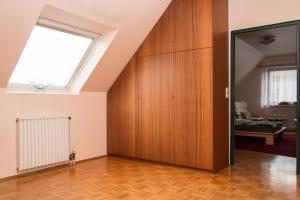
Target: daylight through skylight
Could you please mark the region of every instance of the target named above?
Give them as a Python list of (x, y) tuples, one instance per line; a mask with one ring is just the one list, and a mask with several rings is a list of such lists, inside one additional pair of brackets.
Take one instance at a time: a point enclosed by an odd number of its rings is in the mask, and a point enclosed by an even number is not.
[(66, 87), (80, 64), (93, 40), (93, 39), (48, 28), (36, 25), (31, 34), (14, 71), (9, 82), (11, 84), (22, 84), (27, 85), (38, 84), (49, 85), (55, 87)]

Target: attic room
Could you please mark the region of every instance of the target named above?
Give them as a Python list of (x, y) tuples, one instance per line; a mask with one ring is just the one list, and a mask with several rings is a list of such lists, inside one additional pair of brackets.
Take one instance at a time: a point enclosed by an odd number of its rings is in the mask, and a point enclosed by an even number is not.
[[(236, 81), (235, 90), (237, 115), (245, 113), (238, 111), (243, 109), (242, 106), (251, 113), (256, 124), (262, 127), (264, 123), (275, 126), (274, 130), (278, 131), (283, 130), (277, 135), (282, 135), (271, 144), (266, 144), (263, 137), (257, 138), (241, 137), (245, 132), (238, 132), (236, 139), (236, 148), (246, 150), (255, 151), (274, 154), (291, 157), (296, 157), (297, 102), (297, 27), (292, 25), (290, 26), (275, 28), (238, 34), (236, 38)], [(243, 128), (239, 125), (235, 127), (240, 131), (250, 131)], [(239, 115), (236, 120), (237, 123), (243, 121)], [(259, 128), (254, 126), (254, 132), (259, 131)]]
[[(0, 64), (0, 162), (0, 200), (55, 199), (69, 200), (74, 199), (90, 200), (145, 199), (255, 199), (290, 200), (299, 199), (300, 155), (299, 151), (298, 116), (299, 54), (300, 4), (298, 0), (281, 1), (267, 0), (114, 0), (28, 0), (24, 1), (2, 0), (0, 4)], [(268, 71), (268, 77), (280, 71), (290, 74), (282, 91), (290, 91), (275, 101), (270, 101), (273, 91), (262, 93), (263, 75), (262, 71)], [(254, 123), (268, 122), (279, 127), (274, 133), (239, 130), (236, 125), (237, 120), (249, 120), (247, 116), (251, 118), (259, 116), (262, 120)], [(257, 45), (260, 40), (272, 41), (269, 45)], [(293, 145), (283, 142), (292, 137)], [(237, 118), (237, 113), (245, 117)], [(244, 131), (244, 136), (236, 134)], [(284, 128), (277, 137), (277, 132)]]

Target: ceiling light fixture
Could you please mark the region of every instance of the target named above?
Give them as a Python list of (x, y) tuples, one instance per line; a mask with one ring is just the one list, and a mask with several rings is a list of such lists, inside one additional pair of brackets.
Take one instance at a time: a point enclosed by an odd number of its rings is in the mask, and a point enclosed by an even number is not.
[(274, 35), (265, 35), (259, 38), (262, 39), (258, 42), (261, 44), (267, 45), (275, 41), (276, 39)]

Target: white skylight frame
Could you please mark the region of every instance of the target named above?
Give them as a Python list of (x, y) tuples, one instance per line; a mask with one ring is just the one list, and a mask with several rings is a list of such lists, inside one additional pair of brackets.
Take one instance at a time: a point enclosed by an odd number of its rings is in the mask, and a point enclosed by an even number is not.
[(39, 18), (38, 23), (37, 21), (36, 26), (38, 26), (66, 33), (82, 37), (91, 39), (92, 40), (88, 47), (72, 74), (66, 86), (50, 86), (44, 89), (37, 89), (33, 84), (13, 83), (9, 83), (8, 86), (8, 90), (11, 92), (27, 92), (32, 93), (36, 92), (57, 93), (66, 93), (68, 90), (72, 85), (76, 79), (83, 67), (97, 40), (100, 36), (100, 34), (89, 31), (69, 25), (44, 18)]

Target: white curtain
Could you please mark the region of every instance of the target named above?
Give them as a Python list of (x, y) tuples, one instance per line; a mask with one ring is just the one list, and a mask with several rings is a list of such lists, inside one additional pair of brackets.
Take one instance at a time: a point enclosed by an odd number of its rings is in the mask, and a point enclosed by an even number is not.
[(297, 71), (295, 67), (287, 67), (281, 68), (283, 67), (279, 68), (272, 68), (266, 69), (265, 73), (263, 73), (262, 80), (262, 107), (277, 105), (281, 102), (296, 102), (297, 100)]

